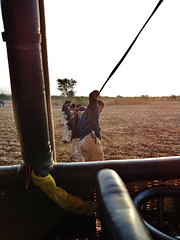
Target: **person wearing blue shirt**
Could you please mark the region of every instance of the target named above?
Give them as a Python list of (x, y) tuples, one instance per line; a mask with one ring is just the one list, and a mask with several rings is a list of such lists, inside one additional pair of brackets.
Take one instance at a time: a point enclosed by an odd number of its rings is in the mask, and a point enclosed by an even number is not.
[(82, 114), (79, 120), (78, 126), (80, 133), (80, 144), (81, 152), (83, 156), (85, 161), (101, 161), (104, 159), (104, 155), (103, 148), (101, 144), (101, 131), (99, 125), (99, 120), (100, 114), (103, 110), (104, 106), (104, 104), (101, 100), (97, 100), (97, 99), (99, 95), (99, 91), (95, 90), (89, 94), (89, 104), (85, 111)]

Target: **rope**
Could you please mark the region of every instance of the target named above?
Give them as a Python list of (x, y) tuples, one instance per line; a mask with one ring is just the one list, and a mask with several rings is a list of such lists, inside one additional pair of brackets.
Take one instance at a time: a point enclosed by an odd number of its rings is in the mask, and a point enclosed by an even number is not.
[(100, 93), (106, 84), (109, 80), (119, 67), (129, 52), (136, 41), (140, 34), (143, 30), (151, 18), (159, 7), (163, 1), (164, 0), (160, 0), (153, 11), (150, 16), (145, 23), (135, 38), (127, 50), (123, 56), (114, 68), (105, 82), (101, 88), (99, 92)]

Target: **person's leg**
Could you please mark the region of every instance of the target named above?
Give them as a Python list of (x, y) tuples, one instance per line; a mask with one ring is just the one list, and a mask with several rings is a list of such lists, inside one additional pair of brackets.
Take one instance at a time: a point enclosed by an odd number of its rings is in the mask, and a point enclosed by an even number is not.
[(65, 121), (65, 114), (66, 113), (62, 112), (62, 125), (64, 125)]
[(68, 142), (69, 132), (67, 123), (69, 122), (67, 121), (65, 121), (64, 126), (64, 132), (62, 140), (64, 142)]
[(74, 138), (73, 140), (72, 138), (71, 152), (71, 159), (78, 160), (78, 150), (79, 142), (79, 138)]
[(78, 155), (77, 161), (80, 162), (84, 162), (84, 157), (81, 151), (80, 140), (81, 139), (77, 138), (78, 142), (77, 140), (77, 146), (78, 152), (77, 157)]
[(101, 142), (97, 137), (93, 139), (91, 134), (88, 134), (87, 136), (80, 141), (80, 146), (82, 154), (84, 157), (85, 161), (102, 161), (104, 158), (103, 148), (102, 147)]
[(74, 153), (75, 151), (75, 147), (74, 142), (75, 144), (75, 139), (72, 139), (71, 150), (71, 159), (74, 159), (75, 157)]

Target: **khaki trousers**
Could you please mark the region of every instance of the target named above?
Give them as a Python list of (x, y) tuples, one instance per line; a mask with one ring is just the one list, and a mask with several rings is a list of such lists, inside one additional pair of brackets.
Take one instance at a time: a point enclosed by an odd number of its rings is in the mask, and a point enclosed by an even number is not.
[(91, 133), (90, 133), (81, 140), (79, 144), (80, 144), (80, 146), (81, 152), (84, 158), (84, 161), (102, 161), (104, 159), (104, 155), (103, 148), (101, 144), (101, 142), (97, 137), (95, 138), (92, 137)]
[(71, 159), (77, 160), (79, 162), (84, 162), (84, 158), (81, 152), (80, 147), (79, 140), (81, 139), (77, 138), (73, 138), (75, 139), (72, 139), (71, 152)]
[(71, 132), (68, 128), (68, 124), (67, 126), (68, 121), (65, 120), (64, 125), (64, 131), (62, 139), (62, 141), (68, 141), (70, 136)]

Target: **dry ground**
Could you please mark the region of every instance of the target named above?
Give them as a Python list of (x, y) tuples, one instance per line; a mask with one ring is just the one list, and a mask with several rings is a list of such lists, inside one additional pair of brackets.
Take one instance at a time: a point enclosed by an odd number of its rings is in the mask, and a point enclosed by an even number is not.
[[(180, 101), (151, 101), (143, 104), (138, 104), (108, 105), (105, 107), (100, 119), (100, 124), (102, 132), (102, 140), (105, 156), (105, 160), (120, 159), (124, 159), (147, 158), (151, 157), (174, 156), (180, 155)], [(21, 163), (21, 151), (15, 124), (12, 105), (11, 101), (6, 101), (4, 107), (0, 107), (0, 165), (8, 165)], [(53, 114), (55, 134), (56, 152), (56, 157), (58, 162), (66, 162), (70, 161), (71, 143), (62, 143), (63, 127), (61, 124), (62, 115), (61, 114), (61, 106), (53, 103)]]

